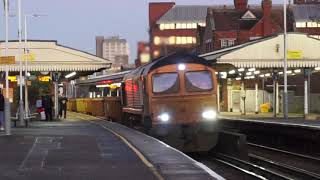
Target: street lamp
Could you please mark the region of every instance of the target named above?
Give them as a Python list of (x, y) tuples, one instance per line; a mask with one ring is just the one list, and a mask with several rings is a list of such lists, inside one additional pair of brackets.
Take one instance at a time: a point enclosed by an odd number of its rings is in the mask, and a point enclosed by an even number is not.
[(28, 90), (27, 83), (28, 77), (28, 58), (29, 52), (27, 48), (27, 18), (30, 17), (35, 17), (33, 18), (44, 16), (48, 16), (44, 14), (25, 14), (24, 17), (24, 43), (25, 65), (25, 114), (26, 112), (25, 117), (28, 118), (30, 113), (28, 103)]
[(284, 14), (284, 73), (284, 103), (283, 110), (285, 120), (287, 117), (288, 119), (288, 97), (287, 80), (287, 47), (287, 20), (286, 16), (287, 0), (284, 0), (283, 8)]

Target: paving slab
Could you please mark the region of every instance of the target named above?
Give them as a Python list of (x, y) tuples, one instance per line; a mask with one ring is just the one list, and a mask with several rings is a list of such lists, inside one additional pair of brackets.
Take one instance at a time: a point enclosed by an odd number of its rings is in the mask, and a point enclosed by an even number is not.
[(100, 180), (113, 179), (118, 180), (135, 179), (139, 180), (144, 179), (158, 179), (154, 174), (125, 143), (112, 133), (103, 128), (99, 125), (88, 122), (80, 122), (75, 121), (71, 122), (41, 122), (31, 123), (31, 127), (27, 128), (14, 128), (12, 132), (15, 135), (9, 136), (0, 136), (0, 146), (1, 150), (0, 157), (0, 179), (7, 180), (62, 180), (66, 179), (71, 180)]

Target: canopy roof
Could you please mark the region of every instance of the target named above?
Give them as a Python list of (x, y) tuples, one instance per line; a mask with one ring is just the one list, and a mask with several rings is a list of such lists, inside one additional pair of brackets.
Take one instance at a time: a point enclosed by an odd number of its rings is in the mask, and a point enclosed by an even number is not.
[[(249, 68), (253, 67), (258, 68), (283, 68), (284, 50), (284, 42), (283, 33), (275, 36), (265, 38), (250, 42), (236, 46), (220, 50), (205, 54), (199, 56), (209, 60), (215, 60), (219, 63), (225, 64), (227, 63), (232, 64), (236, 67), (241, 68)], [(308, 35), (300, 33), (289, 33), (287, 37), (288, 63), (288, 68), (301, 67), (299, 68), (308, 67), (320, 67), (320, 55), (319, 51), (320, 47), (320, 40), (308, 36)]]
[[(25, 69), (24, 62), (25, 57), (29, 58), (28, 63), (28, 71), (96, 71), (102, 69), (110, 68), (110, 61), (85, 52), (61, 45), (56, 42), (58, 41), (46, 40), (28, 40), (27, 45), (27, 49), (29, 49), (30, 55), (26, 57), (24, 54), (24, 43), (21, 44), (22, 50), (23, 71)], [(16, 64), (9, 64), (9, 71), (19, 71), (19, 56), (18, 49), (19, 45), (18, 41), (10, 41), (8, 44), (8, 56), (15, 56)], [(0, 55), (5, 57), (5, 44), (2, 40), (0, 43)], [(5, 71), (6, 65), (0, 63), (0, 71)]]

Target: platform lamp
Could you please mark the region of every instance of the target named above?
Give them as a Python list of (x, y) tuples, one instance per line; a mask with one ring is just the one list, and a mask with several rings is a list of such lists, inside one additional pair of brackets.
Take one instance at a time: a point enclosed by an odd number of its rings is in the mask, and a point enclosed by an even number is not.
[(45, 14), (25, 14), (24, 17), (24, 43), (25, 67), (25, 117), (28, 118), (29, 118), (30, 113), (28, 104), (28, 89), (27, 85), (28, 75), (28, 59), (29, 51), (27, 47), (27, 34), (28, 36), (27, 29), (27, 18), (29, 17), (38, 18), (36, 17), (48, 16)]
[(287, 0), (284, 0), (283, 6), (284, 18), (284, 52), (284, 63), (283, 61), (284, 68), (284, 97), (283, 110), (284, 118), (287, 119), (288, 117), (288, 93), (287, 76), (287, 42), (287, 19), (286, 14), (287, 14), (286, 10), (287, 6)]

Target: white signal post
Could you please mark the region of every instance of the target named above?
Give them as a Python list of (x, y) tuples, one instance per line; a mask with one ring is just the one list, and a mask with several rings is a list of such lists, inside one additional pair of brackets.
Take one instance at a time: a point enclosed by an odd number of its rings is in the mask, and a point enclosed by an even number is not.
[(43, 14), (25, 14), (24, 17), (24, 51), (25, 57), (24, 55), (25, 61), (25, 108), (26, 118), (29, 118), (30, 113), (29, 109), (28, 98), (28, 89), (27, 85), (28, 75), (28, 58), (29, 52), (27, 46), (27, 34), (28, 36), (27, 29), (27, 17), (34, 17), (47, 16)]

